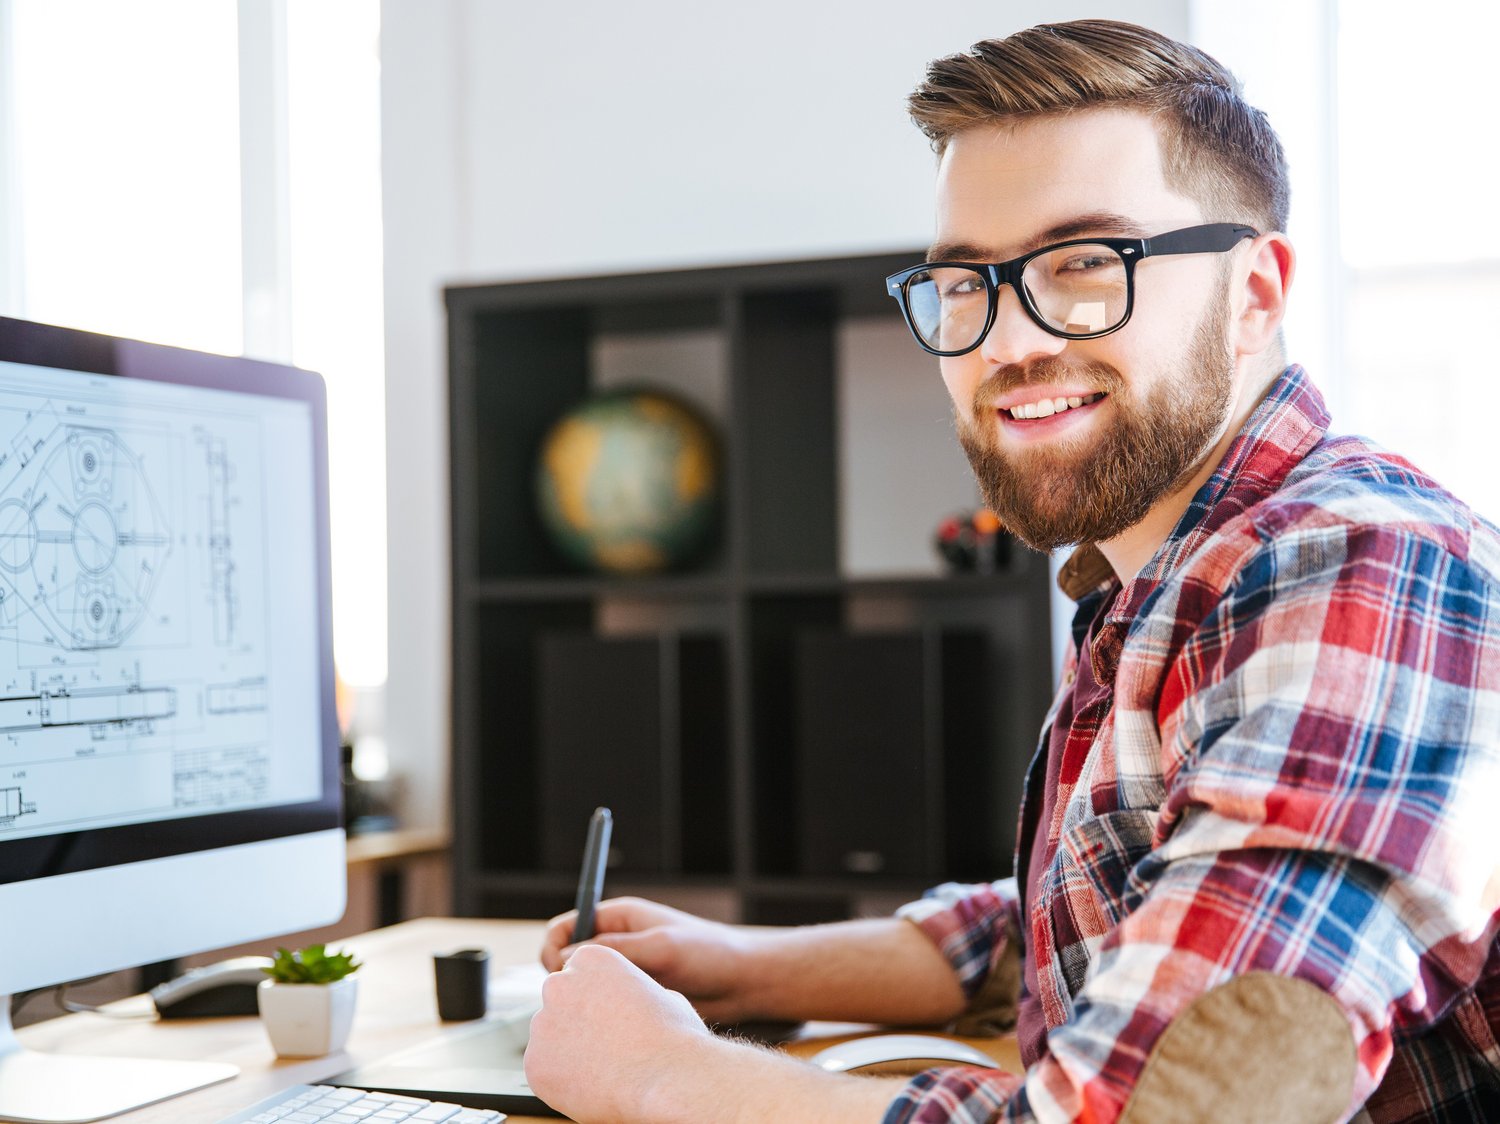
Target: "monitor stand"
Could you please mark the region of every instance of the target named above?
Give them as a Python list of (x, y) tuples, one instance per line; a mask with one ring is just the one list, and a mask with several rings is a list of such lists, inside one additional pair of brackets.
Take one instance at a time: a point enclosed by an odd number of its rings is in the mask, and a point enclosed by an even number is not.
[(48, 1054), (24, 1049), (15, 1036), (10, 1019), (10, 996), (0, 996), (0, 1120), (36, 1124), (70, 1124), (98, 1120), (232, 1078), (240, 1072), (236, 1066), (221, 1063)]

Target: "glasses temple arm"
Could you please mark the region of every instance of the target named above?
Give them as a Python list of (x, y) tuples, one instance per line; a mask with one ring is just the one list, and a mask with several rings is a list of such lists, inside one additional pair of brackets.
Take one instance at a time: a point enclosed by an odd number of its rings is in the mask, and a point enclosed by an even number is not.
[(1218, 252), (1230, 249), (1244, 239), (1257, 237), (1259, 232), (1252, 227), (1230, 223), (1218, 223), (1172, 231), (1143, 241), (1143, 256), (1204, 252)]

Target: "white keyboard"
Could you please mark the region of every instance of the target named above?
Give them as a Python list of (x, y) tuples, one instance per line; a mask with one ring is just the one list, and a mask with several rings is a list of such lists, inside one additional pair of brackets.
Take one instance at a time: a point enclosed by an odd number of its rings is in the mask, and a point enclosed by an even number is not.
[(297, 1085), (270, 1097), (224, 1120), (220, 1124), (374, 1124), (394, 1124), (405, 1121), (416, 1124), (488, 1124), (505, 1120), (507, 1115), (494, 1110), (465, 1108), (459, 1105), (385, 1093), (322, 1085), (315, 1086)]

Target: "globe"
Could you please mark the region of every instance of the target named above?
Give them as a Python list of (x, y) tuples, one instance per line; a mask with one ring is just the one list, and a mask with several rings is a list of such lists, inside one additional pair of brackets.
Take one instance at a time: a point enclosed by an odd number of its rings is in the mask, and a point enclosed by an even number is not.
[(560, 552), (584, 568), (619, 574), (639, 574), (683, 567), (699, 557), (715, 536), (719, 511), (719, 450), (712, 430), (698, 412), (678, 398), (656, 390), (630, 389), (607, 392), (587, 401), (560, 418), (544, 438), (537, 467), (536, 488), (540, 517)]

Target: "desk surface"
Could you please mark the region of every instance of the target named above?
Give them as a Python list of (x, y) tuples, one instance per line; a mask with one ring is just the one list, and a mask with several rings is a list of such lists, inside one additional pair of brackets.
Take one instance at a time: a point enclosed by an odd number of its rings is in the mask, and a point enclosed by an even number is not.
[[(134, 1023), (85, 1014), (61, 1017), (16, 1032), (27, 1047), (59, 1053), (151, 1057), (230, 1062), (241, 1069), (238, 1078), (110, 1119), (121, 1124), (162, 1124), (187, 1120), (210, 1122), (231, 1114), (289, 1085), (320, 1082), (355, 1065), (375, 1061), (405, 1048), (469, 1029), (473, 1024), (443, 1024), (437, 1018), (430, 954), (478, 945), (490, 948), (494, 966), (533, 962), (541, 945), (541, 923), (488, 920), (422, 919), (365, 934), (343, 942), (365, 962), (353, 1030), (346, 1050), (323, 1058), (289, 1061), (276, 1059), (257, 1017)], [(995, 1057), (1007, 1070), (1021, 1071), (1013, 1039), (966, 1040)], [(787, 1048), (803, 1056), (849, 1036), (845, 1027), (842, 1036), (815, 1034)], [(149, 1009), (149, 1000), (142, 996), (120, 1001), (112, 1010)], [(542, 1118), (510, 1116), (517, 1124)], [(812, 1031), (837, 1029), (811, 1026)]]

